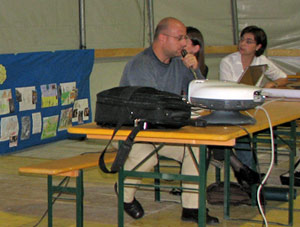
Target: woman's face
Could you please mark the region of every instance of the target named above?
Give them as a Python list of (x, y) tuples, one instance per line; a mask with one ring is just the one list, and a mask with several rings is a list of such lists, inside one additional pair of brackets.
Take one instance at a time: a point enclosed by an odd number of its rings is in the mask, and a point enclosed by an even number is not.
[(254, 35), (251, 33), (245, 33), (241, 38), (239, 42), (239, 51), (241, 54), (242, 55), (246, 55), (255, 56), (256, 51), (260, 49), (261, 48), (261, 44), (258, 44), (256, 43)]
[(189, 39), (187, 39), (187, 44), (185, 48), (187, 52), (194, 55), (200, 50), (200, 46), (198, 45), (193, 45), (192, 41)]

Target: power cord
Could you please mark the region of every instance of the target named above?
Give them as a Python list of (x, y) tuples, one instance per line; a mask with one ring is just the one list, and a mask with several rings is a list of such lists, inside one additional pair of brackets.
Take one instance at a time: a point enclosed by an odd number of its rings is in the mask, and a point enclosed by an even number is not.
[(269, 177), (272, 170), (274, 166), (275, 156), (274, 141), (273, 130), (271, 120), (268, 113), (266, 109), (261, 106), (257, 106), (256, 108), (255, 115), (258, 110), (263, 110), (268, 120), (270, 132), (271, 144), (271, 161), (267, 172), (257, 190), (257, 199), (258, 207), (264, 221), (264, 225), (262, 225), (268, 227), (268, 222), (265, 215), (264, 210), (262, 206), (260, 198), (261, 192), (262, 189), (264, 185)]

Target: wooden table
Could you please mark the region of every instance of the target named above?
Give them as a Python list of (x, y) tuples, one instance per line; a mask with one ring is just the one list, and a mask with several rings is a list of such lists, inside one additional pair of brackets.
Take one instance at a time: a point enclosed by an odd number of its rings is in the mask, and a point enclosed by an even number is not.
[[(198, 127), (187, 126), (180, 129), (157, 129), (143, 131), (139, 132), (135, 140), (136, 141), (164, 143), (170, 143), (194, 145), (199, 145), (200, 150), (199, 155), (200, 160), (206, 160), (206, 145), (211, 145), (234, 146), (237, 138), (247, 135), (246, 131), (236, 126), (209, 126), (204, 128)], [(264, 106), (270, 117), (273, 126), (275, 126), (294, 121), (300, 117), (300, 102), (277, 102), (271, 102)], [(89, 123), (72, 127), (68, 129), (68, 133), (81, 134), (86, 134), (87, 138), (98, 139), (110, 139), (113, 129), (99, 127), (94, 123)], [(199, 192), (202, 196), (199, 196), (199, 226), (206, 226), (206, 174), (201, 174), (198, 176), (188, 176), (191, 178), (179, 178), (183, 180), (188, 179), (199, 183)], [(124, 178), (128, 176), (141, 177), (140, 173), (144, 174), (143, 177), (155, 178), (156, 177), (163, 179), (161, 175), (154, 175), (147, 173), (121, 170), (119, 173), (119, 204), (118, 208), (119, 226), (124, 226), (123, 203)], [(264, 111), (258, 110), (255, 115), (256, 125), (247, 125), (243, 127), (250, 133), (258, 132), (269, 128), (269, 124)], [(290, 176), (292, 180), (290, 182), (289, 210), (293, 211), (293, 193), (294, 159), (290, 158)], [(224, 178), (226, 190), (225, 191), (225, 197), (229, 198), (229, 151), (227, 151), (225, 157), (225, 174)], [(117, 133), (114, 140), (125, 140), (132, 128), (123, 127)], [(224, 204), (224, 216), (229, 218), (229, 201), (228, 198)], [(199, 169), (201, 173), (206, 173), (206, 161), (199, 161)], [(289, 212), (289, 223), (293, 223), (293, 217), (292, 212)], [(293, 148), (289, 157), (294, 157), (296, 151)], [(249, 113), (254, 114), (256, 110), (250, 110)]]

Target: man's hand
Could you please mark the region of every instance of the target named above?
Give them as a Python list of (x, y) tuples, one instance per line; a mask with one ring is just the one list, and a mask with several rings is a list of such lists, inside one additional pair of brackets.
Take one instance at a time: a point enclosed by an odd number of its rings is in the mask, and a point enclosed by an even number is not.
[(198, 67), (198, 62), (196, 57), (192, 54), (188, 54), (184, 57), (182, 57), (183, 62), (186, 67), (189, 68), (193, 68), (191, 69), (196, 70)]

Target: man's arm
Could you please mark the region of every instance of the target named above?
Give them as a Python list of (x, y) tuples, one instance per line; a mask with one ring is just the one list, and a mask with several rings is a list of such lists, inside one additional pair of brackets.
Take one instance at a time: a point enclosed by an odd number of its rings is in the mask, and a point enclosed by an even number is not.
[(157, 88), (157, 84), (154, 78), (153, 73), (155, 69), (149, 70), (151, 67), (149, 62), (147, 63), (144, 61), (139, 59), (137, 60), (131, 61), (125, 66), (122, 77), (120, 82), (120, 86), (148, 86), (152, 87)]

